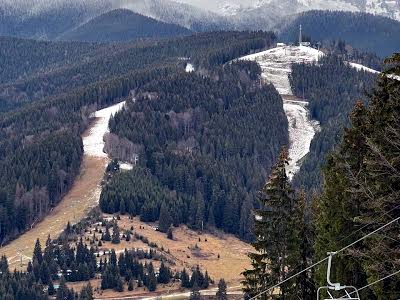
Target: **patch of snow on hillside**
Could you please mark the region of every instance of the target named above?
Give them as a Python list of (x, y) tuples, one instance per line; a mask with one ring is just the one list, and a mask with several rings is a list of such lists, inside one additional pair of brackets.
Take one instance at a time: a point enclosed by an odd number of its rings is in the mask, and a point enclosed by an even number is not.
[(89, 134), (83, 137), (84, 153), (87, 155), (95, 157), (107, 157), (107, 154), (103, 151), (104, 147), (104, 141), (103, 136), (109, 131), (108, 126), (111, 116), (121, 110), (125, 104), (125, 102), (121, 102), (119, 103), (104, 109), (95, 112), (93, 116), (96, 120), (94, 126), (89, 130)]
[(289, 80), (289, 75), (291, 72), (291, 65), (294, 63), (311, 63), (317, 61), (323, 54), (322, 52), (310, 47), (300, 46), (284, 46), (249, 55), (241, 58), (243, 60), (250, 60), (255, 61), (261, 66), (262, 72), (262, 77), (265, 81), (274, 85), (278, 92), (282, 96), (284, 104), (283, 107), (288, 119), (289, 131), (289, 155), (291, 159), (287, 168), (288, 176), (291, 180), (300, 168), (302, 159), (309, 152), (311, 142), (315, 134), (319, 129), (318, 122), (310, 119), (306, 101), (301, 101), (295, 98), (292, 91)]
[(186, 71), (188, 73), (194, 72), (195, 70), (194, 66), (192, 64), (188, 63), (186, 66), (185, 72)]
[(350, 61), (350, 66), (360, 71), (364, 71), (374, 73), (380, 73), (380, 72), (373, 69), (367, 67), (363, 65), (351, 62)]
[(133, 169), (133, 165), (129, 163), (121, 162), (119, 164), (121, 170), (125, 170), (128, 171)]

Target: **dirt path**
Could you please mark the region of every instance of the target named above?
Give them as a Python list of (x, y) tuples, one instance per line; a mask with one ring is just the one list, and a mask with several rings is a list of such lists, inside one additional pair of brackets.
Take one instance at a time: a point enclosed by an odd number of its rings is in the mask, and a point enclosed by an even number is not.
[(6, 255), (9, 261), (10, 269), (16, 268), (21, 269), (21, 256), (22, 258), (22, 269), (25, 269), (27, 264), (31, 258), (36, 239), (39, 238), (43, 248), (48, 235), (55, 239), (62, 231), (68, 222), (75, 223), (85, 217), (88, 211), (98, 203), (101, 191), (101, 181), (107, 164), (109, 159), (102, 151), (104, 145), (103, 136), (108, 131), (108, 123), (110, 116), (114, 114), (123, 107), (123, 102), (110, 107), (96, 112), (94, 116), (96, 119), (88, 130), (83, 134), (84, 154), (80, 173), (76, 179), (71, 189), (68, 193), (61, 201), (49, 214), (45, 219), (37, 224), (31, 229), (4, 247), (0, 249), (0, 255)]

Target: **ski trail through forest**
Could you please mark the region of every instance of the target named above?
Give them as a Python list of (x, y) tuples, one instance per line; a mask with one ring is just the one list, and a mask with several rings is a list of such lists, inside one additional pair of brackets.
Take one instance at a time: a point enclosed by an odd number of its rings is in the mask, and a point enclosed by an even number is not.
[(81, 167), (81, 170), (69, 192), (65, 195), (58, 205), (40, 222), (36, 224), (32, 228), (4, 247), (0, 248), (0, 255), (6, 255), (9, 261), (11, 271), (15, 268), (25, 269), (27, 264), (31, 259), (35, 242), (38, 237), (43, 248), (49, 234), (53, 239), (58, 237), (65, 227), (68, 222), (76, 223), (85, 217), (90, 209), (98, 204), (101, 191), (101, 183), (105, 169), (109, 161), (107, 154), (103, 152), (104, 145), (103, 136), (108, 130), (108, 124), (110, 117), (120, 110), (124, 106), (124, 102), (122, 102), (98, 111), (93, 114), (94, 121), (90, 127), (82, 136), (84, 147), (84, 154)]
[(294, 63), (311, 63), (318, 60), (319, 57), (323, 55), (322, 52), (312, 48), (303, 46), (282, 46), (246, 56), (241, 58), (241, 60), (248, 60), (257, 62), (260, 66), (262, 70), (262, 78), (265, 82), (273, 84), (276, 89), (283, 99), (283, 108), (287, 116), (289, 128), (289, 155), (291, 159), (287, 168), (287, 173), (290, 180), (298, 172), (301, 166), (302, 159), (308, 154), (312, 140), (315, 134), (319, 129), (319, 122), (310, 119), (308, 107), (308, 102), (303, 99), (299, 99), (294, 96), (290, 85), (289, 76), (291, 72), (291, 65)]

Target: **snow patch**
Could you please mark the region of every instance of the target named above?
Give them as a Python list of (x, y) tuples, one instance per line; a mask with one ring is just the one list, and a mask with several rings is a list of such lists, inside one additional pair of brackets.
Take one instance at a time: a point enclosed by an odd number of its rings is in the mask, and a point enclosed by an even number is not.
[(195, 70), (194, 66), (191, 64), (189, 62), (186, 66), (185, 71), (188, 73), (194, 72)]
[(358, 70), (359, 71), (364, 71), (372, 73), (376, 73), (379, 74), (380, 72), (373, 69), (367, 67), (363, 65), (351, 62), (350, 61), (349, 65), (354, 68)]
[(119, 165), (119, 166), (121, 170), (124, 170), (128, 171), (133, 169), (133, 165), (129, 163), (120, 162)]
[(102, 158), (108, 155), (103, 151), (104, 147), (104, 138), (105, 133), (109, 132), (108, 126), (110, 118), (123, 108), (125, 104), (125, 101), (114, 105), (101, 110), (97, 111), (93, 114), (93, 117), (96, 118), (95, 124), (93, 126), (89, 131), (88, 135), (83, 137), (84, 153), (89, 156)]

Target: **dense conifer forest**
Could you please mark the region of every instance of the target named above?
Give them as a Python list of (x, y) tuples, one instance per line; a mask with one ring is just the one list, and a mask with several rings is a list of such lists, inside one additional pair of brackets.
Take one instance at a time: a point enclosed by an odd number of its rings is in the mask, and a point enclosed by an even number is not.
[(294, 93), (301, 98), (304, 96), (309, 102), (310, 117), (319, 121), (321, 126), (321, 131), (318, 132), (312, 141), (310, 151), (303, 163), (299, 173), (295, 177), (294, 182), (296, 186), (302, 186), (308, 191), (319, 190), (322, 182), (321, 168), (326, 162), (325, 158), (330, 151), (332, 151), (341, 139), (343, 130), (349, 123), (348, 115), (358, 99), (367, 102), (367, 93), (371, 92), (376, 75), (351, 68), (340, 58), (336, 55), (331, 55), (321, 59), (318, 64), (311, 65), (305, 64), (294, 64), (292, 67), (292, 73), (290, 79)]
[[(4, 105), (13, 110), (0, 115), (0, 238), (3, 243), (19, 234), (45, 215), (61, 198), (67, 192), (79, 170), (82, 153), (82, 143), (80, 135), (89, 123), (89, 117), (92, 112), (131, 95), (139, 87), (151, 82), (182, 72), (189, 57), (194, 64), (205, 72), (212, 66), (225, 63), (235, 57), (261, 48), (270, 46), (274, 39), (273, 33), (257, 32), (251, 33), (225, 32), (223, 33), (210, 33), (169, 41), (134, 43), (115, 48), (111, 47), (99, 48), (88, 45), (76, 50), (82, 57), (70, 65), (67, 57), (64, 65), (49, 71), (41, 72), (58, 59), (52, 57), (42, 65), (36, 64), (32, 69), (35, 73), (24, 79), (2, 85), (1, 94), (5, 101), (0, 102), (4, 111)], [(30, 50), (36, 56), (37, 47), (52, 47), (52, 45), (33, 42), (27, 42), (28, 49), (16, 52), (28, 61), (36, 60), (27, 56)], [(56, 58), (68, 44), (56, 44), (51, 52)], [(95, 47), (87, 62), (84, 58), (91, 47)], [(22, 68), (6, 81), (22, 75)], [(11, 51), (9, 51), (5, 63), (10, 61)], [(10, 43), (20, 43), (20, 40), (10, 39)], [(3, 49), (12, 49), (12, 45)]]
[[(240, 235), (244, 239), (251, 240), (252, 209), (255, 202), (255, 191), (259, 188), (277, 156), (281, 146), (288, 144), (287, 120), (283, 110), (281, 98), (272, 86), (259, 87), (260, 68), (257, 64), (249, 62), (239, 62), (216, 68), (206, 76), (182, 73), (156, 80), (140, 88), (134, 101), (128, 102), (127, 108), (110, 120), (110, 129), (113, 136), (112, 145), (107, 145), (112, 155), (124, 154), (117, 159), (134, 162), (133, 158), (138, 155), (140, 167), (148, 170), (136, 170), (115, 176), (104, 188), (101, 196), (100, 205), (104, 212), (113, 213), (121, 211), (140, 216), (145, 221), (154, 221), (160, 219), (161, 227), (167, 229), (172, 224), (177, 225), (185, 223), (196, 229), (211, 228), (221, 228), (228, 232)], [(161, 216), (171, 216), (167, 220)], [(142, 172), (147, 175), (136, 176)]]

